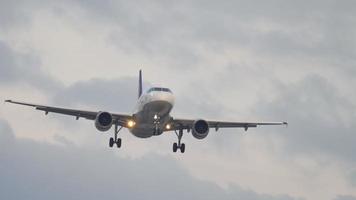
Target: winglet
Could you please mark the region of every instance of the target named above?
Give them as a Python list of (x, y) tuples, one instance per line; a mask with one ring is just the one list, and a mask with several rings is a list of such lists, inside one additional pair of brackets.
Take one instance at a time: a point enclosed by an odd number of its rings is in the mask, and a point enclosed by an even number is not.
[(10, 103), (13, 101), (11, 100), (6, 100), (3, 102)]
[(138, 93), (138, 97), (139, 99), (142, 94), (142, 70), (139, 70), (139, 80)]
[(283, 122), (283, 125), (287, 125), (285, 126), (288, 127), (288, 122)]

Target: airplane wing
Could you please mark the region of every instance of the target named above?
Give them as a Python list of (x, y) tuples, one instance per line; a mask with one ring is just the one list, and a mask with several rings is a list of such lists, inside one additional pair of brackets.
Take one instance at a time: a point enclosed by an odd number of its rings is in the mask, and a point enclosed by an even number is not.
[[(267, 125), (288, 125), (288, 123), (286, 122), (237, 122), (217, 121), (209, 121), (208, 119), (207, 123), (209, 124), (209, 128), (215, 128), (216, 132), (219, 128), (243, 128), (247, 131), (248, 128), (254, 128), (258, 126)], [(179, 128), (182, 128), (187, 130), (191, 130), (194, 122), (196, 120), (182, 119), (173, 119), (174, 127), (175, 130), (179, 130)]]
[[(95, 120), (97, 115), (100, 111), (88, 111), (72, 109), (63, 108), (57, 107), (53, 107), (44, 105), (40, 105), (22, 102), (14, 101), (10, 100), (6, 100), (5, 102), (10, 103), (27, 106), (33, 107), (38, 110), (43, 111), (44, 111), (46, 115), (50, 112), (55, 113), (73, 116), (75, 116), (77, 120), (80, 118), (84, 118), (90, 120)], [(113, 118), (113, 121), (117, 123), (118, 125), (126, 127), (127, 121), (133, 118), (132, 117), (131, 115), (123, 114), (117, 114), (111, 113)]]

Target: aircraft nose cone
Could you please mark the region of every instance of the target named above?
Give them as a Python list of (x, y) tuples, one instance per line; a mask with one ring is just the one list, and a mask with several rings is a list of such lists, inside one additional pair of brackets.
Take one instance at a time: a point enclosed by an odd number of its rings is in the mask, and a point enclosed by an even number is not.
[(175, 99), (173, 95), (174, 94), (168, 93), (158, 93), (154, 95), (153, 96), (152, 100), (155, 101), (164, 101), (170, 103), (173, 107), (175, 100)]

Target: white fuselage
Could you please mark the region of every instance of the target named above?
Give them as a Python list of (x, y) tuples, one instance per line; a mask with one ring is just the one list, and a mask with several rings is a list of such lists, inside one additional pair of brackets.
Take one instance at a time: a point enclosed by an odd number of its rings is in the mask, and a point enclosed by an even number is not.
[(163, 91), (150, 91), (141, 95), (138, 101), (133, 115), (136, 123), (134, 127), (129, 129), (131, 133), (138, 137), (142, 138), (146, 138), (155, 135), (160, 135), (164, 131), (168, 131), (167, 124), (168, 125), (171, 119), (170, 112), (173, 108), (175, 99), (173, 94), (171, 92)]

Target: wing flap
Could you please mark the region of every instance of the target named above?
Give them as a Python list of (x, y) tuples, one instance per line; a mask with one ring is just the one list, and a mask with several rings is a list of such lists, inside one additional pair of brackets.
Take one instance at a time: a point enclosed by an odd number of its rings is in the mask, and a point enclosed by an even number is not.
[[(268, 125), (286, 125), (289, 123), (285, 122), (237, 122), (217, 121), (212, 121), (208, 120), (209, 128), (214, 128), (217, 130), (220, 128), (243, 128), (246, 130), (249, 128), (256, 128), (257, 126)], [(183, 119), (173, 119), (174, 127), (177, 130), (181, 128), (186, 129), (192, 129), (193, 125), (193, 124), (195, 120)]]

